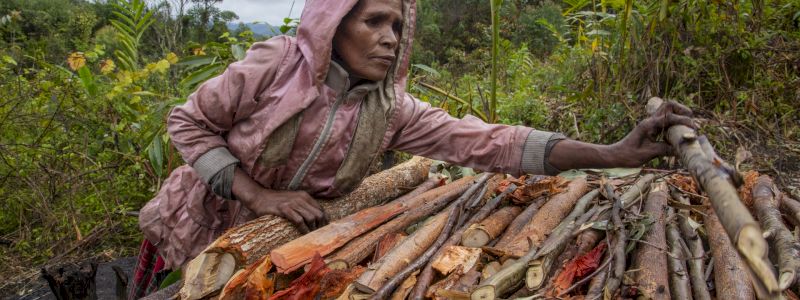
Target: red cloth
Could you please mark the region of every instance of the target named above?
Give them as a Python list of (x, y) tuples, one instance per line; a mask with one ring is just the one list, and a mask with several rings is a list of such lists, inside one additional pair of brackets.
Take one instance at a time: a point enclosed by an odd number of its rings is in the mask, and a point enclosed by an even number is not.
[(158, 255), (156, 246), (151, 243), (146, 239), (144, 239), (141, 246), (137, 265), (134, 271), (133, 281), (128, 292), (128, 300), (134, 300), (143, 297), (157, 290), (158, 288), (158, 283), (156, 282), (156, 274), (164, 269), (165, 263), (162, 257)]

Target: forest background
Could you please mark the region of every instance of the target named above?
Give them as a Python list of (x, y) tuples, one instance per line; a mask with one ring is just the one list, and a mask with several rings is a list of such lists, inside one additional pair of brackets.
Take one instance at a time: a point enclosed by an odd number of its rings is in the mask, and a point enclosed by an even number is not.
[[(643, 105), (651, 95), (674, 99), (691, 106), (722, 156), (731, 161), (739, 148), (751, 151), (754, 157), (746, 167), (772, 174), (783, 188), (799, 197), (800, 178), (800, 0), (421, 0), (408, 91), (460, 118), (468, 113), (491, 122), (523, 125), (563, 132), (574, 139), (610, 144), (623, 136), (643, 117)], [(226, 65), (243, 57), (250, 44), (270, 37), (256, 34), (243, 25), (231, 31), (228, 24), (238, 19), (234, 13), (218, 9), (219, 0), (0, 0), (0, 269), (0, 296), (12, 294), (38, 274), (39, 267), (50, 263), (91, 258), (105, 260), (134, 255), (142, 238), (137, 225), (136, 211), (154, 195), (170, 171), (183, 163), (164, 130), (165, 118), (171, 107), (182, 102), (202, 82), (224, 71)], [(299, 20), (287, 18), (276, 27), (280, 33), (292, 34)], [(652, 167), (663, 167), (664, 162), (656, 161)]]

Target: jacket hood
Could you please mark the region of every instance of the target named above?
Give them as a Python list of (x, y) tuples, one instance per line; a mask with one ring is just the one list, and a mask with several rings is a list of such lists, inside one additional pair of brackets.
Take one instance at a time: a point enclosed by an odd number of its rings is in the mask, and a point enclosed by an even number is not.
[[(315, 83), (318, 86), (324, 82), (327, 75), (331, 59), (333, 38), (341, 21), (360, 0), (307, 0), (300, 19), (300, 23), (297, 30), (297, 40), (298, 46), (306, 60), (310, 65)], [(403, 13), (403, 27), (398, 47), (395, 54), (397, 58), (389, 72), (386, 80), (392, 80), (397, 90), (398, 97), (404, 90), (415, 26), (416, 12), (416, 0), (401, 0)]]

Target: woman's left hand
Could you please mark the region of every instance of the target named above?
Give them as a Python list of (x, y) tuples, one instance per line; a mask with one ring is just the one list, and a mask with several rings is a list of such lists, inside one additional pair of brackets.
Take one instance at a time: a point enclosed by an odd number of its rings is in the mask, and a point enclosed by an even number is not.
[(617, 162), (616, 165), (623, 167), (638, 167), (657, 157), (671, 155), (672, 146), (666, 142), (658, 140), (659, 135), (674, 125), (684, 125), (691, 128), (698, 129), (691, 118), (692, 114), (691, 109), (674, 101), (670, 101), (663, 104), (656, 113), (640, 122), (627, 136), (618, 142), (610, 146), (612, 150), (610, 153), (614, 156), (613, 160)]

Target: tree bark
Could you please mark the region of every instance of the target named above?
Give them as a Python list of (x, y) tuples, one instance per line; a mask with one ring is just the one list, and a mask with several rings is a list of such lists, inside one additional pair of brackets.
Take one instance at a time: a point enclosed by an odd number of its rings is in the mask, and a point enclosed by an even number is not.
[(782, 194), (780, 205), (781, 212), (787, 215), (787, 217), (793, 220), (797, 226), (800, 226), (800, 204), (797, 200), (790, 198), (787, 194)]
[(779, 269), (779, 285), (781, 289), (785, 289), (793, 285), (798, 282), (798, 271), (800, 271), (800, 242), (797, 241), (792, 233), (783, 223), (781, 214), (778, 208), (777, 198), (779, 195), (775, 192), (775, 188), (771, 178), (767, 176), (760, 176), (752, 190), (752, 194), (754, 201), (754, 207), (758, 216), (759, 221), (764, 229), (766, 230), (764, 234), (770, 243), (772, 251), (775, 255)]
[(494, 213), (479, 223), (473, 224), (466, 230), (462, 236), (462, 242), (461, 244), (467, 247), (481, 247), (486, 245), (491, 241), (498, 237), (514, 219), (521, 212), (521, 208), (514, 206), (508, 206), (498, 210)]
[[(669, 128), (666, 137), (667, 141), (673, 146), (681, 160), (682, 164), (688, 169), (708, 196), (712, 206), (726, 232), (754, 275), (758, 290), (765, 290), (768, 294), (764, 297), (776, 297), (781, 290), (775, 277), (771, 264), (767, 258), (768, 246), (757, 223), (746, 208), (741, 202), (732, 181), (737, 179), (737, 174), (724, 166), (728, 165), (716, 155), (704, 136), (700, 136), (691, 128), (681, 125), (676, 125)], [(648, 101), (647, 110), (649, 114), (654, 114), (663, 103), (662, 99), (654, 97)]]
[[(352, 240), (329, 256), (328, 260), (333, 261), (340, 260), (345, 262), (350, 266), (358, 264), (366, 258), (372, 253), (379, 240), (384, 236), (401, 230), (417, 222), (421, 219), (431, 215), (439, 211), (466, 189), (466, 186), (459, 185), (453, 186), (455, 182), (440, 188), (448, 190), (448, 192), (431, 199), (367, 233)], [(431, 193), (434, 191), (430, 191), (426, 193)]]
[(665, 211), (669, 196), (665, 182), (658, 182), (653, 184), (642, 212), (651, 218), (654, 222), (643, 237), (644, 243), (638, 243), (637, 251), (634, 255), (634, 261), (633, 268), (637, 270), (635, 278), (641, 295), (648, 299), (670, 299), (670, 293), (667, 266), (667, 256), (665, 252), (667, 248), (665, 233), (665, 226), (666, 216)]
[(391, 233), (383, 236), (376, 245), (376, 248), (372, 260), (373, 262), (377, 262), (377, 261), (388, 253), (405, 239), (408, 236), (403, 232), (398, 232)]
[[(180, 292), (181, 299), (199, 299), (219, 291), (227, 282), (237, 269), (253, 263), (276, 247), (302, 235), (288, 220), (272, 215), (267, 215), (227, 231), (184, 267), (184, 282)], [(346, 196), (329, 201), (319, 201), (330, 221), (334, 221), (365, 208), (379, 204), (403, 194), (426, 179), (432, 160), (416, 157), (393, 168), (368, 177), (352, 192)]]
[(545, 197), (541, 197), (530, 204), (519, 214), (515, 218), (509, 225), (505, 231), (502, 234), (495, 245), (501, 245), (510, 243), (515, 236), (527, 225), (538, 211), (541, 206), (546, 202), (547, 198)]
[(371, 294), (375, 292), (387, 281), (413, 261), (429, 248), (434, 242), (444, 227), (448, 217), (448, 211), (440, 213), (428, 221), (393, 250), (376, 263), (369, 266), (367, 271), (358, 278), (354, 284), (357, 289), (363, 292)]
[(669, 284), (671, 295), (677, 299), (693, 299), (690, 286), (689, 276), (686, 265), (684, 261), (689, 255), (688, 250), (684, 248), (684, 244), (677, 227), (674, 222), (678, 221), (673, 218), (674, 214), (670, 209), (668, 219), (673, 220), (666, 224), (666, 235), (669, 248), (668, 264), (670, 280)]
[(331, 222), (325, 226), (287, 243), (271, 251), (270, 255), (279, 272), (286, 274), (298, 269), (310, 262), (314, 255), (318, 253), (323, 256), (327, 255), (358, 236), (413, 208), (418, 207), (441, 197), (455, 197), (465, 191), (474, 181), (474, 177), (465, 177), (452, 183), (423, 193), (417, 196), (401, 197), (394, 201), (383, 205), (364, 209), (346, 217)]
[(537, 245), (542, 242), (559, 223), (571, 212), (573, 207), (580, 197), (586, 194), (588, 190), (587, 182), (585, 178), (576, 178), (571, 182), (563, 193), (554, 196), (546, 203), (526, 226), (507, 244), (498, 244), (494, 247), (512, 254), (513, 256), (520, 257), (527, 253), (530, 247), (530, 243)]
[(751, 283), (750, 277), (747, 272), (747, 267), (732, 244), (715, 213), (709, 209), (704, 220), (704, 224), (708, 234), (708, 242), (710, 246), (714, 268), (714, 278), (716, 294), (716, 299), (755, 299), (755, 294)]
[[(689, 212), (685, 210), (680, 210), (677, 214), (678, 217), (677, 222), (682, 236), (688, 247), (689, 251), (691, 257), (686, 261), (689, 273), (693, 297), (696, 300), (710, 300), (711, 296), (705, 278), (705, 273), (704, 258), (706, 254), (702, 241), (694, 228), (692, 228), (689, 222)], [(686, 205), (690, 204), (689, 200), (684, 196), (677, 193), (672, 193), (673, 198), (679, 202)]]

